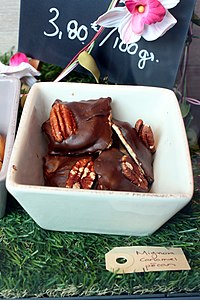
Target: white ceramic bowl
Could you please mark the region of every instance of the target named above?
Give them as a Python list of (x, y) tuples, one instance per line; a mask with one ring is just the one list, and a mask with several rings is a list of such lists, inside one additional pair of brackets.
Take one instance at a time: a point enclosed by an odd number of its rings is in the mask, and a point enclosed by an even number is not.
[[(39, 226), (45, 229), (61, 231), (69, 231), (142, 236), (153, 233), (191, 200), (193, 193), (193, 180), (190, 156), (185, 129), (177, 100), (174, 93), (170, 90), (152, 87), (69, 83), (37, 83), (32, 88), (29, 94), (23, 111), (10, 162), (7, 179), (7, 188)], [(80, 190), (50, 187), (44, 187), (42, 164), (42, 158), (47, 152), (47, 141), (41, 131), (41, 125), (48, 118), (52, 103), (58, 98), (64, 101), (75, 101), (93, 99), (108, 96), (113, 97), (112, 108), (114, 117), (132, 124), (139, 118), (150, 124), (154, 132), (157, 149), (154, 162), (154, 172), (155, 180), (150, 193), (119, 192), (115, 191)]]
[(1, 77), (0, 80), (0, 133), (4, 135), (6, 138), (4, 157), (2, 168), (0, 172), (0, 218), (4, 216), (6, 205), (7, 195), (7, 191), (5, 185), (6, 178), (9, 161), (14, 141), (16, 128), (18, 108), (19, 103), (20, 91), (20, 81), (14, 78), (6, 77)]

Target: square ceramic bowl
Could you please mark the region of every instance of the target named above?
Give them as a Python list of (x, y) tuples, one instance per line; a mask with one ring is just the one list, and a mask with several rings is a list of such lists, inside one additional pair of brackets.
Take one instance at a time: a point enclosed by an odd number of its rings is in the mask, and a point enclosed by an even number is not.
[(6, 178), (9, 161), (14, 141), (16, 128), (18, 108), (19, 103), (20, 91), (20, 82), (18, 79), (7, 77), (1, 77), (0, 80), (0, 134), (6, 137), (6, 141), (5, 148), (3, 163), (0, 173), (0, 218), (4, 216), (6, 205), (7, 195), (7, 191), (5, 185)]
[[(177, 100), (174, 93), (170, 90), (159, 88), (138, 86), (108, 85), (77, 83), (45, 83), (35, 83), (28, 95), (19, 126), (10, 162), (7, 179), (7, 188), (39, 226), (47, 230), (82, 232), (124, 235), (133, 235), (140, 236), (152, 234), (190, 201), (193, 193), (193, 180), (190, 156), (185, 129)], [(150, 124), (154, 132), (157, 150), (154, 161), (154, 172), (155, 180), (150, 193), (143, 193), (69, 189), (44, 186), (42, 163), (42, 158), (47, 152), (47, 142), (41, 130), (41, 125), (49, 116), (52, 103), (58, 98), (64, 101), (75, 101), (93, 99), (108, 96), (112, 97), (112, 111), (115, 118), (133, 123), (139, 118), (143, 118), (144, 122)]]

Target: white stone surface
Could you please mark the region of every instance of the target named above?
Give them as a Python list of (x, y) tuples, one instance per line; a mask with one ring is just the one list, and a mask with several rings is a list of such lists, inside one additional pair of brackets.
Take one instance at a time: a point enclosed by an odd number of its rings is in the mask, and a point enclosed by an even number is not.
[(16, 50), (18, 46), (18, 41), (19, 21), (20, 1), (21, 0), (1, 0), (0, 9), (0, 54), (10, 50), (14, 46)]

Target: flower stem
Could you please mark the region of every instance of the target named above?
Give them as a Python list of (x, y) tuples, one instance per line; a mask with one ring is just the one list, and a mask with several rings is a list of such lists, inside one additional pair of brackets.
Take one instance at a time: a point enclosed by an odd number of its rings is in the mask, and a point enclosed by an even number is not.
[[(78, 58), (81, 52), (86, 51), (90, 52), (94, 46), (95, 42), (99, 36), (100, 36), (104, 29), (104, 28), (105, 27), (101, 26), (89, 43), (78, 52), (72, 59), (65, 68), (54, 81), (57, 82), (61, 80), (73, 70), (78, 64)], [(112, 0), (108, 8), (108, 10), (112, 9), (113, 7), (117, 6), (120, 1), (121, 0)]]

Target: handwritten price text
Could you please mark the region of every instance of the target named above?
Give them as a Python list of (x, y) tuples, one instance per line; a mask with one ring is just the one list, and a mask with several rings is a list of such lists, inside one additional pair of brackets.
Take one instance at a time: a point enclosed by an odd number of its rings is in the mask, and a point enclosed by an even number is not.
[[(60, 41), (63, 37), (64, 39), (64, 34), (67, 34), (67, 38), (71, 40), (77, 39), (83, 44), (85, 44), (89, 34), (87, 26), (82, 24), (80, 25), (77, 21), (73, 19), (68, 22), (65, 27), (64, 30), (60, 30), (60, 29), (57, 23), (60, 17), (60, 13), (58, 9), (53, 7), (48, 10), (52, 16), (48, 21), (52, 27), (50, 31), (43, 31), (43, 33), (46, 37), (53, 38), (57, 37)], [(125, 53), (132, 56), (134, 55), (138, 55), (138, 61), (137, 65), (139, 69), (143, 70), (145, 68), (147, 61), (159, 63), (159, 59), (155, 59), (155, 56), (153, 52), (150, 52), (145, 49), (139, 49), (138, 43), (132, 43), (127, 45), (122, 42), (118, 36), (114, 39), (114, 43), (110, 45), (113, 49), (118, 49), (121, 53)], [(101, 47), (109, 40), (111, 36), (117, 29), (115, 28), (110, 31), (104, 39), (100, 42), (98, 46)], [(96, 31), (98, 30), (95, 24), (91, 23), (90, 25), (92, 29)]]

